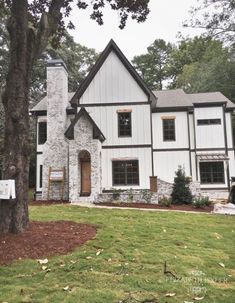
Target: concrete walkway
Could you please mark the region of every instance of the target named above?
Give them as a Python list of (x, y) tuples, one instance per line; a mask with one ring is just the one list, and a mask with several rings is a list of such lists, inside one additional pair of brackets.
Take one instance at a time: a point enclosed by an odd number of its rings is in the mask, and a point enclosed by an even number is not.
[(212, 212), (208, 213), (209, 212), (192, 211), (167, 209), (159, 209), (141, 208), (128, 207), (110, 206), (104, 206), (106, 205), (99, 206), (89, 202), (80, 202), (76, 203), (69, 204), (71, 205), (83, 207), (89, 208), (108, 209), (115, 209), (128, 210), (147, 211), (167, 212), (176, 212), (187, 213), (200, 214), (204, 214), (209, 215), (213, 214)]

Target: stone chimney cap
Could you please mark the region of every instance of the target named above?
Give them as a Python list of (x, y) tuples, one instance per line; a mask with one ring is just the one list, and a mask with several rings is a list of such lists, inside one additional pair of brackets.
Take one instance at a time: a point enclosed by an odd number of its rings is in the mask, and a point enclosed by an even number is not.
[(68, 71), (67, 67), (63, 60), (61, 59), (50, 59), (52, 60), (47, 60), (47, 67), (57, 67), (62, 66), (64, 67), (66, 71)]

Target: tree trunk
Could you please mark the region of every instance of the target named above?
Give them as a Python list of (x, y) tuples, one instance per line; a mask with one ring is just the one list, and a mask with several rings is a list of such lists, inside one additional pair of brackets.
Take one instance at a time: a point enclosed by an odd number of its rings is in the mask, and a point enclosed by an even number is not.
[(29, 46), (28, 16), (27, 11), (27, 0), (12, 0), (11, 16), (8, 23), (8, 29), (10, 36), (10, 59), (5, 91), (3, 95), (3, 101), (5, 113), (5, 135), (4, 144), (3, 179), (14, 179), (16, 183), (16, 199), (12, 200), (4, 200), (0, 201), (0, 232), (5, 232), (20, 233), (26, 229), (28, 224), (28, 181), (29, 159), (29, 123), (28, 100), (28, 95), (30, 72), (32, 64)]

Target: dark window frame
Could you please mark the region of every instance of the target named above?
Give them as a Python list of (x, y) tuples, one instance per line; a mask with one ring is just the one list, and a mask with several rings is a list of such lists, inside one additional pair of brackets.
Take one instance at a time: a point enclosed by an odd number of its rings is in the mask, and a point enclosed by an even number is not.
[(38, 125), (38, 144), (40, 145), (44, 144), (47, 140), (47, 122), (42, 121), (44, 122), (39, 122)]
[(139, 161), (137, 160), (113, 160), (112, 163), (112, 180), (113, 186), (130, 186), (130, 185), (134, 186), (138, 186), (139, 184)]
[[(129, 112), (118, 112), (118, 137), (132, 137), (132, 113), (131, 111)], [(120, 123), (122, 122), (121, 120), (121, 116), (123, 115), (128, 115), (129, 123), (128, 127), (125, 127), (124, 124)]]
[(43, 172), (43, 165), (40, 165), (39, 172), (39, 188), (42, 188)]
[(198, 126), (209, 125), (221, 125), (221, 120), (220, 118), (217, 118), (213, 119), (197, 119), (197, 124)]
[[(163, 119), (162, 121), (163, 137), (163, 141), (165, 142), (176, 141), (175, 124), (175, 119), (171, 118), (167, 119)], [(173, 121), (173, 124), (171, 125), (166, 125), (166, 123), (172, 123)], [(171, 128), (173, 129), (170, 129)]]
[(225, 184), (224, 161), (211, 161), (209, 162), (200, 162), (199, 164), (200, 176), (201, 184)]

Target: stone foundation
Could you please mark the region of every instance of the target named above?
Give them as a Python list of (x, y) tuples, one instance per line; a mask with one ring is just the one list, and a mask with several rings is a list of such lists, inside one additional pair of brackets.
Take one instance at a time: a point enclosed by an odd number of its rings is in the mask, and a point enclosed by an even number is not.
[(97, 203), (112, 202), (116, 203), (114, 202), (133, 203), (131, 202), (138, 203), (149, 203), (158, 204), (158, 193), (153, 193), (149, 191), (151, 190), (145, 189), (141, 190), (124, 190), (126, 191), (120, 190), (114, 190), (113, 192), (109, 192), (103, 193), (98, 195), (94, 202)]

